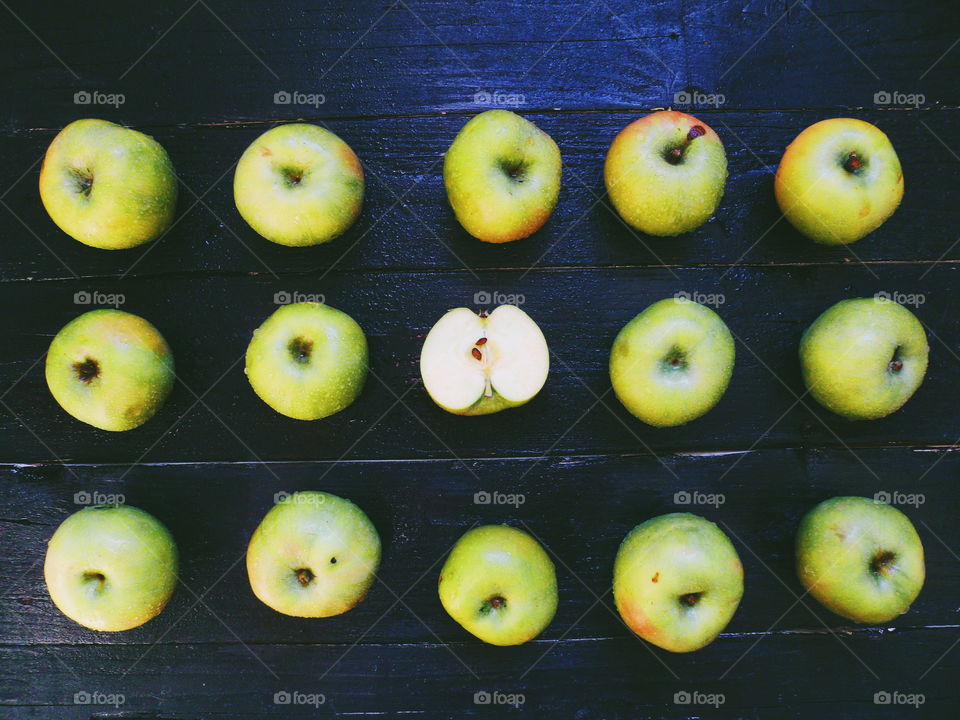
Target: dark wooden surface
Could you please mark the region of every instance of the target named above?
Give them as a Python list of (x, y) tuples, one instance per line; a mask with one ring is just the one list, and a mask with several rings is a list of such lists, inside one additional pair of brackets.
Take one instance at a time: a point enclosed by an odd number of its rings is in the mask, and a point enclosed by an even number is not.
[[(958, 704), (960, 553), (958, 474), (960, 331), (956, 302), (960, 256), (960, 12), (948, 3), (838, 2), (520, 2), (220, 2), (48, 4), (0, 2), (0, 158), (0, 306), (0, 716), (21, 718), (497, 717), (688, 718), (946, 717)], [(634, 638), (617, 618), (609, 593), (613, 558), (621, 537), (637, 522), (676, 509), (675, 492), (723, 493), (723, 505), (695, 509), (720, 523), (733, 539), (747, 570), (745, 599), (725, 634), (698, 654), (669, 655)], [(63, 235), (46, 216), (36, 190), (39, 160), (58, 128), (85, 115), (103, 117), (151, 132), (168, 150), (182, 182), (178, 219), (171, 232), (152, 245), (124, 252), (93, 251)], [(127, 634), (94, 633), (69, 622), (50, 604), (41, 575), (46, 541), (82, 492), (120, 493), (169, 524), (182, 553), (181, 586), (161, 617)], [(908, 508), (928, 551), (928, 582), (911, 612), (881, 628), (853, 626), (804, 597), (792, 571), (791, 540), (801, 514), (827, 496), (881, 492), (923, 493), (924, 504)], [(369, 513), (385, 541), (380, 579), (362, 605), (338, 618), (308, 622), (277, 615), (252, 597), (242, 562), (246, 541), (278, 491), (319, 488), (352, 498)], [(602, 165), (608, 143), (621, 127), (651, 109), (671, 105), (677, 92), (722, 93), (723, 105), (691, 109), (720, 133), (731, 165), (725, 199), (713, 220), (689, 236), (665, 241), (631, 233), (603, 200)], [(180, 380), (162, 413), (138, 430), (117, 435), (96, 431), (65, 416), (46, 391), (41, 358), (56, 330), (82, 310), (73, 296), (82, 291), (124, 294), (124, 308), (153, 320), (174, 347)], [(923, 295), (916, 312), (931, 336), (931, 365), (925, 383), (905, 409), (882, 421), (854, 424), (831, 416), (803, 396), (795, 350), (802, 330), (829, 304), (881, 291)], [(442, 193), (441, 156), (483, 92), (521, 95), (517, 108), (557, 139), (565, 165), (559, 206), (544, 229), (527, 240), (498, 248), (474, 241), (456, 223)], [(607, 348), (621, 325), (651, 302), (679, 291), (724, 294), (719, 311), (737, 338), (737, 365), (730, 388), (717, 409), (687, 427), (654, 431), (630, 417), (608, 391)], [(368, 174), (365, 212), (355, 228), (327, 247), (297, 250), (270, 245), (245, 226), (232, 203), (232, 166), (248, 143), (272, 124), (297, 119), (326, 124), (354, 146)], [(889, 134), (905, 168), (903, 207), (879, 231), (849, 248), (818, 248), (779, 220), (770, 182), (784, 146), (812, 121), (839, 115), (861, 116)], [(485, 418), (455, 418), (434, 407), (419, 382), (417, 360), (424, 333), (447, 308), (472, 304), (480, 291), (518, 293), (547, 336), (553, 355), (549, 384), (529, 406)], [(242, 356), (251, 331), (273, 310), (275, 293), (319, 293), (361, 322), (371, 342), (371, 378), (361, 399), (343, 413), (315, 424), (275, 415), (253, 395), (242, 374)], [(436, 573), (448, 548), (470, 524), (503, 521), (525, 526), (547, 545), (558, 566), (560, 605), (556, 620), (538, 640), (519, 648), (486, 647), (446, 617), (435, 594)], [(524, 694), (521, 709), (475, 705), (477, 691)], [(81, 90), (125, 94), (119, 108), (73, 104)], [(524, 494), (518, 507), (473, 504), (480, 490)], [(282, 90), (324, 94), (318, 107), (273, 104)], [(320, 707), (273, 704), (279, 691), (324, 694)], [(723, 693), (721, 707), (675, 704), (675, 692)], [(924, 694), (922, 707), (874, 704), (881, 691)], [(74, 704), (79, 692), (124, 695), (119, 707)], [(923, 96), (914, 107), (877, 103), (881, 93)]]

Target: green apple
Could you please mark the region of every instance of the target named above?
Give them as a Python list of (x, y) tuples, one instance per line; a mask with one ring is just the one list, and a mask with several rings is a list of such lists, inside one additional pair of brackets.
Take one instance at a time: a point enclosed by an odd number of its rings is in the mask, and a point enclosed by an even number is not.
[(882, 623), (893, 619), (907, 611), (920, 592), (925, 578), (924, 550), (920, 539), (911, 521), (898, 508), (863, 497), (835, 497), (819, 504), (802, 519), (796, 539), (797, 574), (804, 588), (823, 605), (837, 614), (860, 623)]
[(51, 599), (63, 614), (83, 626), (99, 631), (122, 631), (140, 626), (158, 615), (171, 597), (177, 582), (178, 556), (175, 542), (166, 527), (150, 514), (134, 507), (98, 505), (84, 508), (67, 518), (58, 528), (48, 543), (44, 569), (45, 580)]
[(61, 329), (52, 341), (47, 353), (45, 371), (47, 384), (53, 396), (63, 409), (77, 419), (104, 430), (123, 431), (138, 427), (154, 416), (171, 392), (175, 377), (173, 356), (166, 341), (154, 326), (140, 316), (114, 309), (101, 309), (88, 312), (74, 319)]
[(525, 118), (506, 110), (490, 110), (475, 116), (459, 132), (445, 155), (443, 177), (449, 202), (458, 220), (465, 230), (478, 239), (493, 243), (503, 243), (525, 238), (538, 230), (546, 223), (557, 203), (561, 180), (561, 157), (558, 147), (551, 137)]
[(155, 239), (169, 227), (175, 214), (178, 190), (174, 168), (165, 150), (152, 137), (107, 121), (96, 119), (80, 119), (66, 126), (53, 140), (47, 150), (40, 170), (39, 187), (42, 202), (51, 218), (61, 230), (86, 245), (110, 250), (131, 248)]
[(484, 312), (479, 315), (467, 308), (449, 310), (431, 329), (423, 344), (420, 360), (421, 375), (427, 392), (438, 405), (449, 412), (461, 415), (482, 415), (521, 405), (532, 399), (544, 385), (549, 371), (549, 352), (544, 336), (535, 322), (523, 311), (512, 305), (500, 305), (488, 315)]
[(555, 567), (543, 547), (526, 532), (506, 525), (488, 525), (471, 529), (461, 537), (453, 548), (441, 571), (438, 588), (441, 602), (447, 613), (467, 631), (487, 643), (502, 646), (522, 644), (538, 636), (550, 623), (555, 615), (558, 599)]
[(279, 613), (299, 617), (328, 617), (346, 612), (362, 600), (373, 582), (381, 558), (381, 545), (378, 533), (366, 514), (352, 502), (329, 493), (306, 491), (284, 496), (266, 515), (254, 533), (248, 547), (246, 561), (250, 585), (258, 599)]
[(279, 413), (298, 420), (313, 420), (326, 417), (346, 408), (361, 394), (368, 370), (368, 346), (363, 330), (349, 315), (328, 305), (312, 302), (281, 305), (254, 333), (246, 353), (246, 374), (253, 389), (262, 400)]
[(275, 243), (287, 246), (310, 246), (330, 241), (345, 232), (360, 217), (364, 193), (364, 174), (359, 160), (349, 145), (331, 131), (311, 124), (294, 123), (278, 126), (262, 134), (245, 150), (237, 165), (234, 178), (234, 195), (237, 208), (242, 217), (258, 234)]
[(786, 149), (776, 173), (774, 185), (776, 199), (785, 217), (800, 232), (818, 243), (837, 245), (855, 242), (876, 229), (893, 214), (901, 202), (904, 186), (902, 169), (897, 155), (887, 136), (872, 124), (854, 118), (835, 118), (817, 122), (800, 133)]
[(697, 650), (711, 643), (727, 625), (736, 611), (744, 591), (742, 563), (730, 540), (714, 523), (690, 513), (672, 513), (651, 519), (635, 527), (623, 540), (615, 559), (613, 587), (615, 603), (622, 618), (628, 627), (643, 639), (671, 652), (688, 652)]
[(627, 410), (645, 423), (658, 427), (682, 425), (701, 416), (717, 404), (727, 388), (734, 367), (735, 349), (733, 337), (724, 322), (715, 312), (703, 305), (679, 296), (656, 302), (631, 320), (615, 338), (610, 355), (609, 372), (614, 392)]
[(677, 111), (660, 111), (636, 120), (621, 131), (613, 141), (606, 156), (604, 171), (605, 185), (613, 206), (628, 225), (649, 235), (672, 236), (692, 231), (707, 221), (715, 212), (723, 196), (727, 174), (727, 161), (722, 141), (710, 127), (693, 116)]
[(922, 324), (907, 308), (881, 297), (843, 300), (834, 305), (818, 317), (802, 336), (799, 352), (803, 375), (808, 390), (818, 402), (835, 413), (852, 420), (882, 418), (902, 407), (922, 383), (928, 364), (928, 342)]

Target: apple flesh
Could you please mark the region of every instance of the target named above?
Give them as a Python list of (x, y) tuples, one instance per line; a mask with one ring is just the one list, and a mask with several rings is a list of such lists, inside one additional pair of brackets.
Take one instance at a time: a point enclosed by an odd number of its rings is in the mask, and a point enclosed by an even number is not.
[(929, 347), (923, 325), (910, 311), (901, 305), (881, 298), (861, 298), (841, 301), (822, 313), (806, 331), (801, 340), (799, 352), (803, 375), (808, 390), (821, 405), (850, 420), (882, 418), (902, 407), (922, 383), (927, 368)]
[(681, 425), (702, 416), (719, 402), (729, 384), (735, 360), (735, 347), (733, 337), (722, 319), (711, 309), (692, 301), (678, 297), (664, 299), (653, 304), (630, 321), (618, 334), (612, 346), (609, 368), (613, 389), (621, 403), (636, 417), (649, 425), (660, 427)]
[(881, 623), (889, 621), (906, 612), (919, 594), (925, 579), (924, 550), (920, 539), (911, 521), (898, 508), (863, 497), (836, 497), (818, 504), (801, 521), (796, 540), (797, 574), (804, 588), (823, 605), (837, 614), (860, 623)]
[(293, 123), (276, 127), (262, 134), (246, 149), (238, 163), (234, 178), (234, 195), (237, 208), (242, 217), (258, 234), (275, 243), (287, 246), (309, 246), (328, 242), (345, 232), (360, 216), (364, 193), (364, 174), (359, 160), (348, 144), (331, 131), (311, 124)]
[(710, 127), (695, 117), (678, 111), (660, 111), (636, 120), (621, 131), (611, 145), (606, 157), (604, 172), (605, 185), (613, 206), (628, 225), (647, 234), (657, 236), (673, 236), (692, 231), (707, 221), (715, 212), (723, 196), (727, 174), (727, 161), (722, 141)]
[(362, 600), (373, 582), (380, 562), (381, 546), (379, 535), (366, 514), (352, 502), (328, 493), (308, 491), (290, 494), (268, 512), (254, 533), (248, 547), (246, 561), (250, 585), (257, 598), (277, 612), (298, 617), (328, 617), (346, 612)]
[(525, 312), (512, 305), (500, 305), (488, 315), (475, 313), (467, 308), (457, 308), (446, 313), (432, 328), (425, 339), (420, 358), (421, 375), (427, 392), (440, 407), (452, 413), (462, 415), (482, 415), (521, 405), (532, 399), (543, 387), (549, 371), (549, 351), (544, 337), (538, 326)]
[(153, 240), (169, 228), (175, 213), (178, 189), (174, 168), (165, 150), (152, 137), (107, 121), (96, 119), (80, 119), (66, 126), (52, 141), (42, 163), (39, 181), (40, 196), (46, 210), (58, 227), (73, 238), (89, 246), (110, 250), (131, 248)]
[(368, 350), (366, 338), (360, 326), (347, 314), (324, 304), (307, 302), (284, 305), (277, 310), (255, 331), (246, 353), (246, 375), (256, 394), (274, 410), (293, 419), (312, 420), (326, 417), (346, 408), (361, 394), (368, 370)]
[(473, 528), (463, 535), (453, 548), (441, 571), (438, 587), (441, 603), (449, 615), (470, 633), (487, 643), (500, 646), (519, 645), (535, 638), (549, 625), (555, 614), (558, 600), (555, 568), (547, 553), (537, 541), (527, 533), (507, 525), (491, 525)]
[(88, 312), (76, 318), (62, 328), (51, 343), (46, 358), (45, 375), (50, 392), (63, 409), (78, 420), (107, 431), (126, 431), (142, 425), (157, 412), (171, 392), (175, 377), (173, 356), (166, 341), (154, 326), (141, 317), (116, 309), (101, 309)]
[(620, 615), (629, 628), (643, 639), (671, 652), (688, 652), (697, 650), (711, 643), (727, 625), (737, 609), (744, 591), (742, 563), (730, 540), (715, 524), (701, 517), (687, 513), (673, 513), (654, 518), (635, 527), (624, 539), (617, 554), (614, 569), (614, 599)]
[(816, 123), (802, 131), (787, 148), (776, 173), (774, 185), (776, 199), (785, 217), (798, 231), (818, 243), (836, 245), (852, 243), (874, 231), (894, 213), (901, 201), (904, 189), (902, 169), (897, 155), (888, 137), (872, 124), (854, 118), (833, 118)]
[(123, 631), (142, 625), (160, 613), (172, 595), (177, 582), (178, 558), (175, 542), (166, 527), (150, 514), (130, 506), (101, 506), (86, 507), (67, 518), (58, 528), (49, 542), (44, 565), (45, 580), (51, 599), (62, 613), (80, 625), (99, 631)]
[(524, 238), (534, 233), (545, 224), (557, 203), (561, 180), (561, 158), (559, 149), (551, 137), (525, 118), (505, 110), (491, 110), (473, 117), (459, 132), (445, 155), (443, 177), (449, 202), (458, 220), (465, 230), (478, 239), (493, 243), (504, 243)]

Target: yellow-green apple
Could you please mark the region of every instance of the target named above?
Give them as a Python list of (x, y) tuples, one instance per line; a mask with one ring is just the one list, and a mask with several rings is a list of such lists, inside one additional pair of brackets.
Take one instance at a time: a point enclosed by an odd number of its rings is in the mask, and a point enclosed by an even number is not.
[(796, 540), (797, 574), (804, 588), (823, 605), (837, 614), (860, 623), (881, 623), (889, 621), (906, 612), (919, 594), (925, 579), (924, 550), (920, 539), (911, 521), (898, 508), (863, 497), (836, 497), (818, 504), (801, 521)]
[(465, 230), (478, 239), (493, 243), (504, 243), (528, 237), (545, 224), (557, 203), (561, 180), (561, 156), (557, 146), (551, 137), (525, 118), (506, 110), (490, 110), (475, 116), (460, 131), (446, 153), (443, 174), (448, 200), (458, 220)]
[(151, 137), (137, 131), (100, 119), (82, 119), (73, 122), (60, 131), (48, 148), (41, 166), (39, 188), (42, 202), (51, 218), (61, 230), (84, 244), (101, 249), (126, 249), (154, 240), (169, 227), (175, 214), (178, 190), (175, 172), (169, 157), (161, 145)]
[(628, 627), (643, 639), (671, 652), (688, 652), (697, 650), (711, 643), (727, 625), (736, 611), (744, 591), (742, 563), (730, 540), (714, 523), (690, 513), (673, 513), (653, 518), (635, 527), (623, 540), (615, 560), (613, 585), (615, 603), (622, 618)]
[(901, 201), (904, 189), (902, 169), (897, 155), (888, 137), (872, 124), (854, 118), (833, 118), (816, 123), (802, 131), (786, 149), (777, 171), (774, 184), (776, 199), (785, 217), (800, 232), (818, 243), (836, 245), (855, 242), (876, 229), (894, 213)]
[(58, 332), (48, 349), (45, 368), (46, 381), (52, 395), (64, 410), (77, 419), (104, 430), (121, 431), (133, 429), (143, 424), (157, 412), (171, 392), (175, 377), (173, 357), (169, 346), (158, 330), (142, 317), (115, 309), (100, 309), (85, 313), (71, 321)]
[(543, 547), (527, 532), (505, 525), (488, 525), (471, 529), (461, 537), (453, 548), (440, 573), (438, 590), (441, 602), (448, 614), (466, 630), (485, 642), (498, 646), (518, 645), (533, 639), (549, 625), (555, 614), (558, 600), (555, 567)]
[(234, 178), (234, 195), (237, 208), (244, 220), (259, 234), (272, 242), (287, 246), (308, 246), (328, 242), (345, 232), (359, 217), (364, 197), (364, 174), (359, 160), (349, 145), (333, 132), (311, 124), (294, 123), (279, 126), (263, 133), (245, 150), (237, 165)]
[(727, 174), (727, 161), (722, 141), (709, 126), (693, 116), (677, 111), (660, 111), (636, 120), (622, 130), (613, 141), (606, 156), (604, 171), (605, 185), (613, 206), (628, 225), (647, 234), (658, 236), (674, 236), (691, 231), (703, 224), (714, 214), (723, 196)]
[(482, 415), (521, 405), (532, 399), (544, 385), (549, 371), (549, 352), (544, 336), (535, 322), (523, 311), (512, 305), (500, 305), (488, 315), (484, 312), (479, 315), (467, 308), (449, 310), (431, 329), (423, 344), (420, 360), (421, 375), (427, 392), (438, 405), (449, 412), (461, 415)]
[(246, 374), (253, 389), (262, 400), (279, 413), (298, 420), (313, 420), (326, 417), (346, 408), (361, 394), (368, 370), (368, 349), (365, 334), (359, 325), (346, 313), (321, 303), (303, 302), (281, 306), (254, 332), (246, 353)]
[(68, 517), (57, 529), (48, 544), (44, 568), (45, 580), (51, 599), (62, 613), (82, 626), (101, 631), (123, 631), (142, 625), (160, 613), (172, 595), (177, 582), (178, 556), (175, 542), (166, 527), (156, 518), (142, 510), (124, 505), (99, 505), (85, 508)]
[(286, 495), (268, 512), (254, 533), (248, 547), (246, 561), (250, 585), (258, 599), (279, 613), (299, 617), (327, 617), (347, 612), (364, 598), (373, 581), (380, 562), (381, 546), (379, 535), (366, 514), (352, 502), (329, 493), (306, 491)]
[(802, 336), (799, 353), (804, 380), (811, 395), (826, 408), (851, 420), (881, 418), (895, 411), (905, 404), (922, 383), (928, 363), (928, 344), (923, 325), (910, 311), (901, 305), (881, 297), (843, 300), (832, 306), (818, 317)]
[(735, 357), (734, 339), (723, 321), (712, 309), (682, 297), (674, 297), (656, 302), (631, 320), (615, 338), (610, 355), (609, 371), (614, 392), (625, 408), (645, 423), (659, 427), (680, 425), (700, 417), (716, 405), (726, 390), (732, 374)]

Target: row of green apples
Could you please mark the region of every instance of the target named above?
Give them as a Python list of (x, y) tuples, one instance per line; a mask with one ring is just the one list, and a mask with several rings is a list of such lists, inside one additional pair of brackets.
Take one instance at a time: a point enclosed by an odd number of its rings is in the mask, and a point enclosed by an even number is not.
[[(669, 513), (638, 524), (622, 541), (613, 566), (613, 595), (623, 622), (640, 637), (672, 652), (690, 652), (711, 643), (732, 619), (744, 592), (744, 569), (732, 542), (715, 523), (689, 513)], [(66, 615), (87, 628), (118, 632), (139, 626), (159, 614), (172, 595), (178, 579), (178, 552), (171, 534), (161, 522), (143, 510), (123, 505), (100, 505), (84, 508), (67, 518), (51, 537), (45, 561), (45, 578), (52, 601)], [(254, 531), (245, 555), (249, 581), (255, 596), (279, 613), (316, 619), (345, 613), (363, 599), (375, 579), (381, 558), (381, 538), (365, 513), (350, 501), (325, 492), (307, 491), (283, 495)], [(925, 578), (924, 550), (913, 524), (899, 509), (864, 497), (837, 497), (821, 502), (802, 519), (796, 538), (796, 570), (804, 589), (835, 613), (859, 623), (884, 623), (907, 611), (920, 592)], [(541, 544), (529, 533), (506, 524), (472, 527), (454, 544), (438, 577), (440, 602), (451, 617), (476, 637), (495, 645), (518, 645), (536, 637), (552, 622), (559, 602), (555, 565)]]
[[(61, 131), (48, 148), (40, 174), (40, 195), (49, 215), (63, 231), (85, 244), (106, 249), (130, 248), (158, 237), (171, 225), (176, 210), (177, 180), (169, 156), (155, 139), (104, 120), (86, 119), (73, 122)], [(241, 156), (234, 174), (234, 200), (243, 219), (264, 238), (289, 247), (326, 243), (346, 231), (360, 215), (364, 193), (364, 173), (359, 159), (347, 143), (330, 131), (312, 124), (279, 125), (258, 137)], [(817, 242), (836, 245), (854, 242), (880, 226), (897, 208), (904, 192), (900, 162), (887, 136), (875, 126), (857, 119), (835, 118), (818, 122), (802, 132), (786, 149), (775, 178), (775, 195), (783, 213), (796, 228)], [(474, 117), (462, 128), (445, 155), (443, 176), (449, 201), (462, 227), (481, 241), (500, 243), (526, 238), (544, 225), (557, 204), (561, 181), (561, 153), (552, 138), (527, 119), (506, 110), (490, 110)], [(721, 139), (705, 122), (683, 112), (660, 111), (636, 120), (618, 134), (607, 153), (604, 176), (609, 198), (625, 222), (637, 230), (656, 236), (678, 235), (695, 229), (713, 216), (723, 195), (727, 176), (727, 160)]]
[[(717, 312), (680, 294), (654, 303), (627, 323), (614, 339), (609, 358), (609, 374), (615, 395), (634, 416), (655, 427), (680, 426), (705, 414), (720, 401), (732, 377), (735, 361), (735, 339)], [(806, 389), (825, 407), (851, 420), (882, 418), (903, 406), (922, 383), (927, 368), (929, 347), (924, 326), (909, 309), (882, 296), (842, 300), (821, 314), (802, 335), (799, 353)], [(173, 354), (162, 334), (144, 318), (118, 309), (97, 309), (76, 317), (56, 334), (47, 352), (45, 374), (50, 392), (65, 411), (77, 419), (104, 430), (123, 431), (138, 427), (155, 415), (172, 390), (175, 377)], [(488, 314), (463, 307), (450, 310), (439, 319), (426, 336), (420, 354), (420, 376), (429, 395), (441, 408), (458, 415), (483, 415), (522, 405), (536, 396), (547, 382), (551, 353), (539, 325), (516, 305), (500, 305)], [(319, 420), (344, 409), (362, 393), (368, 372), (368, 344), (361, 326), (348, 314), (323, 303), (305, 302), (282, 305), (254, 331), (245, 355), (245, 373), (255, 393), (277, 412), (297, 420)]]

